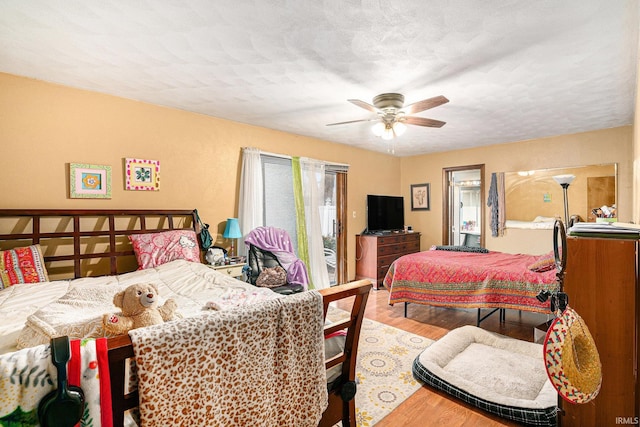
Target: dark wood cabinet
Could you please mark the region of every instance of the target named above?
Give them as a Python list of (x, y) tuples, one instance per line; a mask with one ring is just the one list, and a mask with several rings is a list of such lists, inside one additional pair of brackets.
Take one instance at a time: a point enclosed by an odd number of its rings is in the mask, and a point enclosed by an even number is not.
[(595, 340), (602, 365), (602, 385), (598, 396), (589, 403), (578, 405), (562, 402), (562, 407), (565, 413), (560, 419), (562, 426), (613, 426), (623, 424), (637, 425), (640, 414), (640, 386), (638, 378), (640, 344), (639, 339), (639, 308), (640, 304), (638, 282), (638, 242), (633, 240), (583, 238), (569, 237), (567, 241), (567, 262), (564, 291), (569, 295), (569, 305), (583, 318)]
[(381, 235), (356, 235), (356, 280), (363, 279), (371, 279), (374, 284), (374, 289), (378, 289), (382, 286), (382, 282), (392, 262), (400, 256), (420, 251), (420, 233), (415, 232), (413, 233), (396, 233)]

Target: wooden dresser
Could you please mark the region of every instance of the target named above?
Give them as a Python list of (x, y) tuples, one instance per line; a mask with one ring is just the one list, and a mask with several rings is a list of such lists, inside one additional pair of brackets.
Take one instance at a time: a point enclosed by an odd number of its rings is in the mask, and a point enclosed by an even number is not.
[(583, 318), (595, 340), (602, 364), (603, 379), (599, 395), (589, 403), (578, 405), (562, 402), (565, 415), (560, 417), (561, 426), (612, 426), (624, 424), (638, 425), (640, 413), (640, 383), (638, 377), (640, 345), (639, 338), (640, 321), (639, 317), (640, 299), (638, 280), (638, 242), (633, 240), (583, 238), (569, 237), (567, 241), (567, 263), (565, 279), (565, 291), (569, 297), (569, 305)]
[(400, 256), (420, 251), (420, 233), (415, 232), (411, 233), (396, 233), (381, 235), (356, 235), (356, 280), (363, 279), (371, 279), (376, 290), (382, 287), (382, 282), (392, 262)]

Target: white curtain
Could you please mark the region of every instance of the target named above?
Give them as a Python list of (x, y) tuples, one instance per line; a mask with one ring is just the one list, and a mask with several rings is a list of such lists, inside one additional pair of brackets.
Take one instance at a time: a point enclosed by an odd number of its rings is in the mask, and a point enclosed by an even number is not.
[(309, 264), (308, 268), (313, 281), (314, 288), (319, 289), (328, 288), (330, 284), (324, 252), (324, 246), (322, 236), (320, 209), (324, 204), (325, 170), (325, 166), (323, 162), (318, 161), (306, 158), (300, 158), (300, 166), (302, 178), (302, 184), (308, 246)]
[(243, 148), (242, 165), (240, 184), (238, 213), (240, 229), (243, 235), (242, 241), (238, 245), (238, 255), (247, 255), (247, 249), (244, 240), (250, 231), (259, 226), (263, 226), (263, 213), (264, 209), (263, 202), (263, 183), (260, 150), (256, 148)]

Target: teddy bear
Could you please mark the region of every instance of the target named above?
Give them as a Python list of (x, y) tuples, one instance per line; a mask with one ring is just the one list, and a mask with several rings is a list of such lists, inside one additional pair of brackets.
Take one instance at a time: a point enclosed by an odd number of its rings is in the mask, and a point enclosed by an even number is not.
[(156, 285), (147, 283), (148, 284), (135, 284), (128, 286), (125, 290), (118, 293), (114, 296), (113, 302), (115, 306), (121, 308), (122, 314), (105, 314), (103, 317), (103, 324), (105, 331), (108, 335), (115, 335), (126, 334), (129, 330), (133, 329), (162, 323), (173, 318), (177, 305), (174, 299), (168, 299), (162, 306), (158, 307), (158, 290)]

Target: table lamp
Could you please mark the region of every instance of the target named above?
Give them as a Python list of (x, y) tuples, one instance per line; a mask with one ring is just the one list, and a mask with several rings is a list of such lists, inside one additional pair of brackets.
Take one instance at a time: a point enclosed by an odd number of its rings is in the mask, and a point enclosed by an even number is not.
[(225, 230), (223, 234), (223, 238), (231, 240), (231, 244), (230, 255), (235, 257), (235, 250), (234, 252), (235, 244), (235, 239), (241, 238), (242, 236), (237, 218), (228, 218), (227, 221)]

